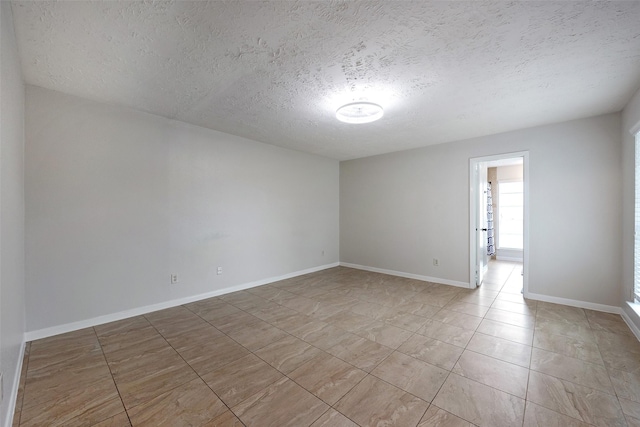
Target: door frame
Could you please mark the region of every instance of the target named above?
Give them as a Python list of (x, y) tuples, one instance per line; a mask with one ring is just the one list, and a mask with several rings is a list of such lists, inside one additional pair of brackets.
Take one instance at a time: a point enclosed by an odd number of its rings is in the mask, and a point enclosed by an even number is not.
[(523, 213), (524, 217), (523, 230), (523, 295), (528, 298), (529, 290), (529, 276), (528, 272), (530, 268), (529, 231), (529, 220), (530, 216), (529, 201), (529, 195), (530, 191), (529, 186), (529, 151), (514, 152), (478, 157), (469, 158), (469, 245), (470, 249), (469, 256), (469, 289), (476, 289), (476, 274), (477, 248), (476, 218), (478, 214), (478, 203), (476, 198), (478, 185), (475, 172), (477, 166), (483, 163), (514, 158), (519, 157), (523, 157), (523, 178), (524, 200)]

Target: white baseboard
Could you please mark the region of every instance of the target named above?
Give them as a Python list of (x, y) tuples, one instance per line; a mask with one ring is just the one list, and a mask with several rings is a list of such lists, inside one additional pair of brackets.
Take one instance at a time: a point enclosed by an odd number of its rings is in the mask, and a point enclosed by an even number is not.
[(12, 388), (9, 396), (10, 400), (7, 409), (7, 413), (3, 424), (2, 425), (6, 427), (11, 427), (13, 423), (13, 419), (15, 411), (17, 401), (17, 397), (20, 383), (20, 377), (22, 370), (22, 366), (24, 357), (25, 347), (26, 342), (23, 340), (19, 354), (18, 361), (16, 369), (14, 376)]
[(457, 281), (446, 279), (407, 273), (398, 271), (366, 266), (355, 264), (340, 262), (340, 266), (342, 266), (356, 269), (374, 272), (386, 274), (395, 276), (408, 278), (436, 283), (449, 285), (458, 287), (469, 288), (469, 283), (467, 282)]
[(621, 307), (601, 304), (583, 301), (550, 296), (541, 294), (527, 293), (524, 296), (529, 299), (559, 304), (592, 310), (616, 314), (621, 314), (622, 311)]
[(167, 301), (110, 314), (79, 321), (31, 331), (25, 332), (25, 341), (31, 341), (65, 333), (81, 329), (124, 319), (193, 302), (259, 286), (331, 268), (339, 266), (338, 262), (333, 263), (298, 271), (280, 276), (263, 279), (210, 292)]
[[(640, 327), (634, 322), (626, 311), (623, 308), (621, 311), (621, 315), (623, 319), (627, 324), (638, 340), (640, 341)], [(628, 306), (635, 312), (636, 312), (640, 318), (640, 308), (636, 307), (639, 304), (634, 304), (627, 302)]]

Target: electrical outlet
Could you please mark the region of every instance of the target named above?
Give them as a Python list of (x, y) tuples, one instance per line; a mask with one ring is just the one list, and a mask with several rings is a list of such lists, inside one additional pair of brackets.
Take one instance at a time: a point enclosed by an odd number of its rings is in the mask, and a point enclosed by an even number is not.
[(178, 275), (176, 274), (171, 274), (170, 276), (170, 280), (171, 284), (177, 284), (178, 282)]
[(222, 275), (222, 267), (217, 267), (217, 275)]
[(323, 256), (325, 255), (325, 251), (323, 249), (321, 252), (322, 257)]
[(439, 259), (437, 258), (433, 258), (433, 265), (435, 266), (439, 266)]

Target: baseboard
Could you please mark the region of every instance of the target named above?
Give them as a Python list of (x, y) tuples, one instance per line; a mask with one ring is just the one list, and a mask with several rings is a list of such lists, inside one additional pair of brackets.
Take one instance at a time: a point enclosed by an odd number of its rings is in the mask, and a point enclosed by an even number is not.
[(527, 293), (524, 296), (529, 299), (552, 303), (560, 304), (569, 306), (616, 314), (621, 314), (622, 310), (620, 306), (613, 306), (577, 300), (555, 297), (541, 294)]
[(25, 334), (25, 341), (31, 341), (65, 333), (81, 329), (124, 319), (201, 300), (251, 288), (319, 271), (339, 266), (338, 262), (333, 263), (298, 271), (275, 277), (268, 278), (246, 283), (209, 292), (167, 301), (160, 303), (145, 306), (75, 322), (55, 326), (27, 332)]
[(13, 381), (13, 385), (11, 390), (10, 399), (7, 409), (7, 413), (3, 424), (2, 425), (6, 427), (11, 427), (13, 423), (13, 417), (14, 417), (17, 400), (17, 397), (20, 384), (20, 377), (22, 370), (22, 364), (23, 364), (26, 341), (27, 340), (23, 340), (20, 351), (17, 365)]
[(496, 255), (496, 260), (502, 261), (517, 262), (523, 262), (523, 258), (521, 257), (514, 257), (500, 256)]
[[(623, 319), (627, 324), (633, 333), (640, 342), (640, 327), (634, 322), (626, 311), (626, 310), (622, 309), (621, 311), (621, 315)], [(640, 310), (633, 306), (632, 303), (627, 302), (630, 308), (640, 316), (639, 310)], [(636, 306), (639, 304), (635, 304)]]
[(355, 264), (340, 262), (340, 266), (380, 273), (401, 277), (436, 283), (449, 285), (458, 287), (469, 288), (469, 283), (467, 282), (457, 281), (446, 279), (407, 273), (398, 271), (366, 266)]

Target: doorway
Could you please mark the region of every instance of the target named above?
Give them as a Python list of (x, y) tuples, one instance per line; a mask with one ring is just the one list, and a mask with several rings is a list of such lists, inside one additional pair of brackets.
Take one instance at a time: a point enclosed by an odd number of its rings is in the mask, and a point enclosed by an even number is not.
[[(522, 291), (525, 297), (528, 293), (528, 284), (529, 252), (528, 248), (529, 192), (529, 176), (528, 152), (517, 152), (474, 158), (470, 158), (470, 233), (470, 274), (469, 283), (471, 289), (481, 286), (492, 266), (498, 265), (497, 261), (522, 263)], [(502, 207), (498, 194), (502, 183)], [(489, 178), (489, 172), (493, 172), (491, 184)], [(518, 234), (518, 224), (521, 224), (521, 234)], [(513, 173), (521, 170), (519, 177)], [(496, 176), (496, 171), (500, 171), (502, 176)], [(502, 229), (499, 228), (502, 220)], [(504, 244), (500, 243), (501, 238)]]

